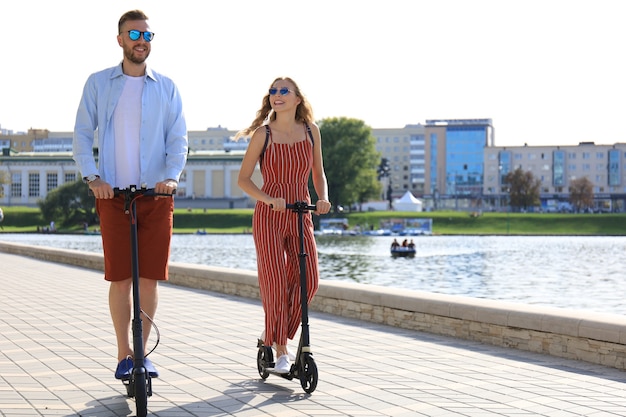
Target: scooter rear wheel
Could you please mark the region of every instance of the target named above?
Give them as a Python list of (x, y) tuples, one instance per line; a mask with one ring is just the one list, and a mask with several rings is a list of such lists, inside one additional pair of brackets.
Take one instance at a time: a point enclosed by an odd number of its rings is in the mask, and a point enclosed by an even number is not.
[(134, 389), (135, 391), (134, 382), (133, 384), (131, 380), (123, 380), (123, 383), (126, 389), (128, 399), (129, 398), (134, 398)]
[(312, 393), (316, 388), (318, 380), (318, 370), (315, 362), (312, 356), (308, 355), (304, 355), (301, 362), (298, 364), (299, 368), (299, 376), (302, 387), (306, 393)]
[(273, 353), (271, 347), (265, 346), (260, 346), (258, 350), (257, 359), (257, 365), (259, 374), (263, 380), (269, 377), (269, 373), (266, 369), (273, 366), (274, 359), (273, 358)]

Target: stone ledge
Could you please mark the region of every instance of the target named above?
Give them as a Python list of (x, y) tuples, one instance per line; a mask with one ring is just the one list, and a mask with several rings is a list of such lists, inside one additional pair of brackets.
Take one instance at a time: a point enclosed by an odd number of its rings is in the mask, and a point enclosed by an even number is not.
[[(414, 330), (422, 331), (486, 343), (599, 364), (620, 369), (626, 369), (626, 318), (619, 315), (607, 314), (538, 306), (417, 291), (391, 289), (386, 287), (323, 280), (310, 308), (321, 312)], [(171, 284), (257, 299), (259, 295), (256, 272), (226, 268), (171, 262), (169, 271)], [(101, 254), (11, 243), (0, 241), (0, 251), (97, 270), (103, 270), (103, 258)]]

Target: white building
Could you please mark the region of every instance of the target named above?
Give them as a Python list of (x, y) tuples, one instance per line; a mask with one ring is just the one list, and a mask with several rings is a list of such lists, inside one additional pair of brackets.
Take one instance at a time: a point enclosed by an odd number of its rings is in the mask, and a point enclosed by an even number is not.
[[(0, 205), (13, 205), (36, 206), (38, 201), (45, 198), (48, 192), (66, 183), (80, 180), (80, 174), (70, 152), (28, 152), (12, 153), (6, 150), (0, 158), (0, 174), (5, 180), (0, 193)], [(252, 204), (237, 185), (237, 179), (244, 151), (225, 151), (199, 151), (189, 153), (186, 167), (181, 177), (177, 191), (177, 201), (186, 206), (199, 207), (247, 207)], [(257, 169), (253, 179), (260, 182), (260, 173)]]

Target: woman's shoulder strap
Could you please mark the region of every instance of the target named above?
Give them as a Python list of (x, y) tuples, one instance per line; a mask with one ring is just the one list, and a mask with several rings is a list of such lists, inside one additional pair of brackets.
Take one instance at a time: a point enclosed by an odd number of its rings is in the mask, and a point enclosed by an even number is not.
[(269, 141), (270, 135), (270, 129), (269, 125), (265, 125), (266, 136), (265, 137), (264, 145), (260, 154), (259, 159), (259, 164), (262, 165), (263, 157)]
[(314, 144), (314, 139), (311, 128), (310, 128), (309, 124), (305, 122), (305, 124), (306, 130), (309, 136), (312, 143), (313, 146)]

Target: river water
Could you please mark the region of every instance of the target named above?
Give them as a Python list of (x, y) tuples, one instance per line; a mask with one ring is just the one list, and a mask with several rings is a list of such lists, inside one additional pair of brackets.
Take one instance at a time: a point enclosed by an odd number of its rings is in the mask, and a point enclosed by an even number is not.
[[(416, 258), (392, 258), (388, 252), (392, 237), (364, 236), (317, 236), (322, 279), (346, 281), (383, 286), (522, 303), (621, 314), (626, 314), (626, 275), (623, 270), (626, 263), (626, 237), (532, 236), (419, 236), (414, 238), (417, 248)], [(171, 261), (253, 270), (257, 270), (253, 239), (250, 234), (232, 235), (173, 235)], [(102, 252), (100, 236), (78, 235), (12, 234), (2, 233), (0, 240), (30, 244), (97, 252)]]

